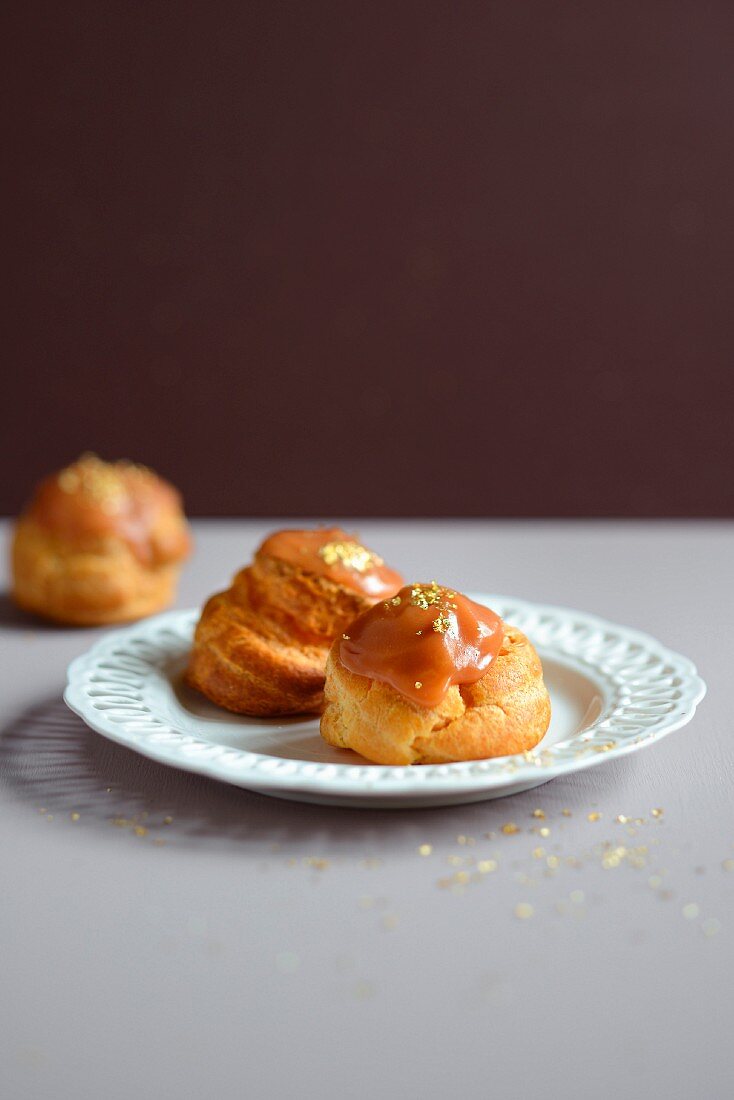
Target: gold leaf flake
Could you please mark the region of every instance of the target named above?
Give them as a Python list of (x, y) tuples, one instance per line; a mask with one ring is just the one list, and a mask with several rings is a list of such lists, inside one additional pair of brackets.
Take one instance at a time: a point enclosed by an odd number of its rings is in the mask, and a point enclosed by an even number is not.
[(318, 553), (327, 566), (339, 565), (359, 573), (365, 573), (383, 564), (383, 560), (379, 557), (354, 540), (344, 540), (328, 542), (319, 549)]

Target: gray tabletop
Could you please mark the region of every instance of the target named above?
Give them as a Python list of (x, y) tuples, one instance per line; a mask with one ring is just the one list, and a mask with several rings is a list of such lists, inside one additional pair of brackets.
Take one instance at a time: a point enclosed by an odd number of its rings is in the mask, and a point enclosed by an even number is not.
[[(733, 751), (730, 707), (733, 527), (729, 524), (456, 522), (394, 523), (360, 522), (364, 539), (410, 577), (435, 576), (460, 588), (489, 590), (580, 608), (648, 631), (695, 660), (710, 690), (693, 724), (644, 751), (512, 798), (440, 810), (382, 811), (323, 808), (271, 799), (156, 765), (90, 732), (60, 701), (68, 661), (89, 646), (98, 632), (46, 627), (19, 614), (5, 597), (0, 608), (3, 729), (0, 744), (0, 1093), (13, 1100), (50, 1096), (60, 1100), (277, 1097), (659, 1097), (668, 1100), (731, 1096), (734, 1085), (731, 1050), (734, 895)], [(197, 550), (183, 580), (179, 606), (196, 605), (246, 560), (269, 523), (198, 522)]]

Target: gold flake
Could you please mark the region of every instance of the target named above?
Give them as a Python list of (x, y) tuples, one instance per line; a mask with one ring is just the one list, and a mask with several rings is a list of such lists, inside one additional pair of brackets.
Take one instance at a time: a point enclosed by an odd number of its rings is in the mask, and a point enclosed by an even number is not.
[(439, 606), (442, 611), (447, 608), (455, 597), (456, 593), (438, 585), (435, 580), (427, 584), (418, 583), (411, 587), (411, 603), (425, 611), (434, 606)]
[(72, 468), (67, 468), (58, 475), (57, 481), (62, 491), (70, 494), (76, 492), (80, 485), (80, 479), (78, 473)]
[(651, 815), (655, 818), (662, 818), (664, 811), (662, 808), (655, 808), (651, 810)]
[(75, 822), (79, 821), (80, 817), (80, 813), (75, 811), (70, 814), (71, 822)]
[(727, 872), (734, 871), (734, 859), (725, 859), (722, 863), (722, 869)]
[(441, 611), (438, 617), (433, 621), (432, 626), (434, 632), (442, 634), (448, 631), (450, 624), (450, 619), (448, 615), (445, 611)]
[(545, 855), (545, 849), (541, 846), (534, 848), (532, 854), (535, 859), (542, 859)]
[[(102, 510), (110, 514), (119, 511), (127, 494), (126, 478), (139, 471), (133, 464), (123, 461), (108, 464), (93, 454), (85, 454), (72, 465), (61, 471), (57, 479), (61, 490), (69, 494), (78, 492), (100, 506)], [(146, 470), (146, 475), (150, 477), (150, 472)]]
[(303, 860), (306, 865), (310, 866), (319, 871), (327, 869), (329, 866), (329, 862), (327, 859), (312, 857), (308, 857)]
[(532, 811), (532, 817), (538, 819), (545, 819), (546, 815), (544, 811), (541, 808), (537, 808)]
[(492, 859), (478, 861), (477, 866), (478, 872), (482, 875), (493, 872), (497, 869), (497, 862)]
[(351, 640), (349, 635), (345, 633), (343, 633), (342, 636), (343, 640)]
[(365, 1000), (374, 996), (375, 994), (375, 988), (374, 984), (368, 981), (359, 981), (355, 987), (354, 995), (359, 1000)]
[(520, 902), (515, 907), (514, 913), (517, 918), (521, 920), (529, 919), (533, 916), (534, 912), (533, 906), (526, 902)]
[(550, 827), (544, 826), (536, 830), (541, 837), (546, 838), (550, 835)]
[(419, 690), (423, 687), (423, 685), (421, 681), (415, 681), (414, 687)]
[(148, 831), (146, 827), (141, 825), (137, 825), (134, 830), (135, 834), (140, 837), (143, 837), (147, 835)]
[(319, 549), (318, 553), (327, 566), (339, 565), (360, 573), (365, 573), (383, 564), (383, 559), (368, 550), (359, 543), (353, 540), (338, 541), (328, 542)]
[(601, 819), (601, 813), (595, 811), (588, 814), (587, 818), (589, 822), (595, 822)]
[(546, 863), (548, 868), (553, 870), (557, 869), (560, 865), (560, 858), (555, 855), (549, 855), (546, 859)]
[(164, 817), (163, 822), (164, 825), (169, 825), (173, 823), (173, 817), (169, 815), (169, 816)]
[(418, 851), (421, 856), (425, 857), (430, 856), (433, 850), (432, 845), (428, 843), (424, 843), (419, 846)]
[(502, 826), (501, 830), (503, 834), (508, 835), (513, 835), (519, 832), (518, 826), (513, 822), (508, 822)]
[(561, 811), (563, 816), (567, 817), (571, 817), (573, 812), (569, 809), (565, 808)]

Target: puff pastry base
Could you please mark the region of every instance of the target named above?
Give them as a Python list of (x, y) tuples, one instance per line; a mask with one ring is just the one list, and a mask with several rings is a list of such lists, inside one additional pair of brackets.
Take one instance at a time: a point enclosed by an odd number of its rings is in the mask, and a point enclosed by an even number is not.
[(218, 705), (238, 713), (262, 717), (321, 712), (326, 660), (331, 644), (357, 615), (373, 603), (354, 591), (274, 557), (259, 552), (253, 565), (239, 571), (230, 589), (212, 596), (204, 607), (197, 629), (186, 677), (188, 683)]

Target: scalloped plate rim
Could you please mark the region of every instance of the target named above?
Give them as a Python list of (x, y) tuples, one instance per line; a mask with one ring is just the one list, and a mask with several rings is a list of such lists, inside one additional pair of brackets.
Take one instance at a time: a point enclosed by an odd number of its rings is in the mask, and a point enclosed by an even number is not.
[[(195, 740), (192, 734), (172, 728), (170, 721), (165, 723), (168, 740), (161, 744), (124, 729), (119, 723), (106, 720), (103, 712), (95, 709), (83, 689), (85, 678), (115, 647), (132, 638), (148, 642), (163, 630), (191, 630), (199, 613), (198, 609), (168, 611), (106, 634), (70, 663), (64, 701), (92, 730), (155, 761), (252, 790), (297, 798), (300, 791), (303, 795), (366, 798), (378, 805), (397, 796), (416, 805), (423, 799), (475, 794), (478, 798), (485, 789), (489, 798), (504, 787), (517, 791), (524, 785), (537, 785), (564, 774), (571, 774), (644, 748), (689, 723), (707, 690), (691, 659), (673, 651), (647, 632), (616, 624), (593, 613), (511, 597), (469, 592), (472, 598), (560, 624), (574, 622), (640, 647), (647, 653), (674, 668), (686, 690), (680, 706), (655, 724), (656, 728), (602, 750), (591, 743), (590, 734), (609, 717), (609, 697), (604, 711), (589, 727), (545, 749), (541, 743), (531, 754), (446, 764), (392, 767), (385, 765), (316, 762), (278, 757), (222, 745), (218, 746), (228, 762), (185, 755), (181, 748)], [(609, 677), (602, 674), (602, 667), (585, 659), (583, 655), (536, 640), (542, 654), (595, 673), (598, 690), (609, 692)], [(577, 743), (588, 745), (589, 751), (569, 759), (547, 760), (555, 748)], [(202, 740), (203, 745), (217, 749), (216, 744)]]

